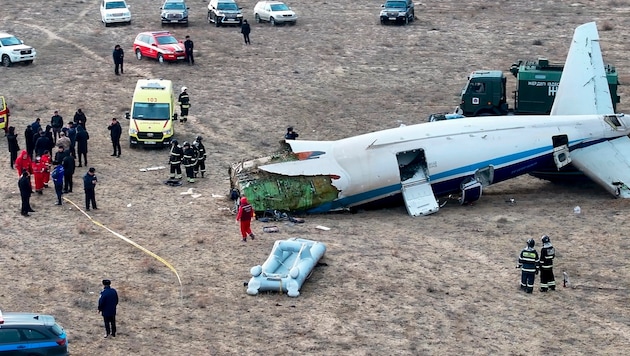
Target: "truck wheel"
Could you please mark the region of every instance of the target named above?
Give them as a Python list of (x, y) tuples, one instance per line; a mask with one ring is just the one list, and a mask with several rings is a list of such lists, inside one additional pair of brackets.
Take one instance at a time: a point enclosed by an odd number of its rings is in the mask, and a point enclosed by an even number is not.
[(137, 60), (141, 60), (142, 59), (142, 55), (140, 50), (138, 47), (135, 52), (135, 53)]
[(261, 20), (258, 14), (256, 12), (255, 17), (255, 22), (257, 23), (261, 23)]
[(9, 56), (7, 55), (3, 55), (2, 58), (2, 65), (5, 67), (10, 67), (11, 65), (11, 61)]

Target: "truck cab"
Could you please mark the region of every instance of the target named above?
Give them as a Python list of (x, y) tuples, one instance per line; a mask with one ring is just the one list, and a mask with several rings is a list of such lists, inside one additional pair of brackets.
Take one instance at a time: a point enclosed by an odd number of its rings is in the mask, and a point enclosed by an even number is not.
[(175, 105), (175, 101), (172, 82), (170, 80), (156, 79), (142, 79), (137, 82), (132, 101), (131, 108), (131, 112), (126, 115), (130, 121), (129, 126), (129, 132), (130, 146), (134, 147), (138, 145), (153, 146), (169, 146), (174, 135), (174, 121), (176, 120)]
[(480, 71), (481, 70), (472, 72), (461, 92), (461, 101), (459, 107), (463, 112), (459, 112), (465, 116), (480, 116), (503, 115), (507, 114), (508, 108), (506, 97), (506, 78), (501, 70)]

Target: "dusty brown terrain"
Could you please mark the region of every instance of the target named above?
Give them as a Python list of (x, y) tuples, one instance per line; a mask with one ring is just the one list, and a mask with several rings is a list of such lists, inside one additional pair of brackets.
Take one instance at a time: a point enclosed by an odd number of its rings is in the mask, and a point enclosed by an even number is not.
[[(169, 261), (181, 276), (182, 288), (172, 270), (95, 224), (70, 205), (55, 207), (52, 187), (31, 200), (36, 213), (28, 218), (20, 217), (16, 173), (9, 170), (8, 153), (3, 145), (0, 221), (0, 309), (7, 311), (33, 311), (53, 314), (68, 331), (72, 355), (345, 354), (360, 355), (545, 354), (627, 354), (630, 350), (628, 201), (615, 200), (595, 185), (560, 186), (526, 176), (489, 188), (475, 206), (446, 205), (438, 214), (424, 218), (410, 218), (403, 207), (307, 217), (305, 225), (280, 225), (280, 234), (262, 234), (262, 223), (252, 224), (261, 238), (241, 245), (229, 200), (223, 198), (229, 188), (226, 168), (232, 162), (273, 152), (287, 125), (293, 125), (304, 139), (332, 139), (425, 120), (429, 113), (453, 109), (467, 74), (474, 69), (508, 69), (513, 60), (545, 56), (556, 62), (564, 59), (575, 26), (597, 20), (605, 59), (618, 67), (622, 84), (630, 83), (630, 33), (627, 25), (630, 3), (622, 1), (431, 1), (416, 4), (417, 20), (408, 27), (378, 25), (379, 2), (296, 0), (289, 3), (300, 16), (297, 26), (274, 27), (252, 23), (252, 46), (244, 46), (237, 28), (216, 28), (205, 21), (207, 1), (191, 0), (191, 27), (171, 29), (180, 38), (190, 34), (197, 48), (195, 67), (134, 60), (130, 44), (139, 31), (159, 29), (159, 1), (131, 0), (133, 25), (105, 28), (99, 21), (98, 1), (21, 0), (2, 5), (0, 28), (15, 34), (37, 49), (39, 57), (33, 65), (0, 69), (1, 94), (7, 97), (19, 133), (38, 116), (46, 122), (57, 108), (68, 121), (79, 106), (87, 113), (90, 138), (89, 165), (97, 168), (99, 209), (90, 216)], [(136, 79), (160, 76), (190, 88), (192, 119), (176, 133), (181, 143), (200, 134), (206, 138), (209, 177), (193, 185), (200, 198), (179, 194), (189, 187), (173, 188), (163, 184), (167, 171), (139, 172), (140, 168), (166, 164), (167, 150), (124, 150), (121, 159), (112, 158), (107, 126), (112, 116), (122, 117), (129, 107)], [(297, 236), (326, 242), (325, 266), (317, 268), (296, 299), (277, 294), (247, 295), (242, 283), (249, 279), (249, 268), (265, 260), (275, 239)], [(528, 237), (538, 238), (547, 233), (558, 250), (556, 275), (560, 283), (563, 270), (571, 276), (571, 287), (546, 294), (525, 295), (518, 290), (517, 255)], [(119, 338), (106, 341), (96, 306), (101, 278), (110, 278), (121, 297), (118, 316)], [(127, 53), (125, 76), (115, 77), (110, 52), (118, 42)], [(81, 178), (84, 167), (75, 174), (75, 192), (66, 197), (82, 206)], [(622, 85), (620, 111), (630, 111), (630, 91)], [(239, 1), (250, 21), (255, 1)], [(314, 229), (318, 224), (332, 228), (326, 232)], [(583, 214), (572, 213), (578, 204)]]

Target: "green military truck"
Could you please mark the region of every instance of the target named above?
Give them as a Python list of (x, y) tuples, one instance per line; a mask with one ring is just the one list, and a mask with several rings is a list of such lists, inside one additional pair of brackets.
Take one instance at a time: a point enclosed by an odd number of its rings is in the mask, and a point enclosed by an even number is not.
[[(461, 100), (456, 112), (465, 116), (485, 116), (515, 114), (544, 115), (550, 113), (561, 76), (564, 64), (550, 64), (546, 58), (540, 58), (536, 61), (519, 61), (511, 66), (510, 71), (517, 79), (514, 95), (514, 107), (509, 109), (506, 94), (506, 78), (502, 71), (496, 70), (483, 70), (475, 71), (469, 76), (468, 81), (461, 93)], [(605, 67), (614, 110), (621, 99), (617, 94), (618, 80), (618, 74), (614, 66), (606, 65)]]

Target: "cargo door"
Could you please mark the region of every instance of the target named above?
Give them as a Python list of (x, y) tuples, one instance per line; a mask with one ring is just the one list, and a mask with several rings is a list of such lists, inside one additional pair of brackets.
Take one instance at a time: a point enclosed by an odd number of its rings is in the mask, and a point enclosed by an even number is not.
[(553, 145), (553, 156), (555, 165), (559, 169), (571, 163), (571, 158), (569, 153), (568, 140), (568, 135), (560, 135), (552, 137)]
[(410, 216), (428, 215), (436, 212), (440, 209), (429, 181), (428, 172), (424, 150), (420, 149), (414, 150), (406, 151), (397, 153), (397, 158), (401, 181), (401, 188), (403, 199)]

